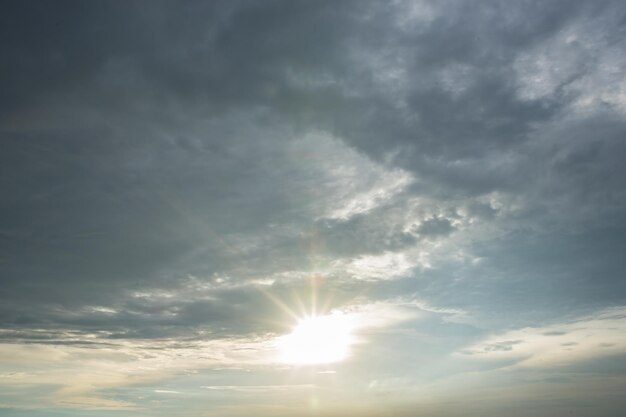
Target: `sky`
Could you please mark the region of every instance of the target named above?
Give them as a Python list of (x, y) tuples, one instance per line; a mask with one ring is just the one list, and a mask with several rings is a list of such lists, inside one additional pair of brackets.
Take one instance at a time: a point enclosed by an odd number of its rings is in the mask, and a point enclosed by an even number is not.
[(622, 416), (626, 405), (626, 3), (620, 0), (428, 1), (415, 0), (17, 1), (0, 2), (0, 411), (1, 417), (267, 417), (501, 417)]

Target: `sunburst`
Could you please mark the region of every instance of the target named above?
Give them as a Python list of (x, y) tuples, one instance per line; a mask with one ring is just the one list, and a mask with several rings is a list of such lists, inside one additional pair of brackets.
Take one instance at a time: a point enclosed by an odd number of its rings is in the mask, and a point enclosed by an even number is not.
[(354, 327), (353, 319), (351, 315), (336, 312), (328, 315), (307, 317), (300, 319), (290, 334), (279, 338), (278, 346), (280, 352), (279, 361), (297, 365), (309, 365), (333, 363), (341, 361), (348, 357), (350, 347), (353, 342), (352, 331)]

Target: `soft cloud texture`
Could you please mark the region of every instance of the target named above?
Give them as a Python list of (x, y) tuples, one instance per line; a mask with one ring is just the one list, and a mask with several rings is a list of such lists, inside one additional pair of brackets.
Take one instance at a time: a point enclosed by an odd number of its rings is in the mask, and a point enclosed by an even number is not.
[[(262, 1), (136, 1), (124, 2), (4, 2), (0, 16), (0, 188), (0, 416), (178, 416), (307, 415), (562, 416), (583, 408), (598, 416), (618, 416), (624, 405), (624, 343), (626, 191), (625, 6), (619, 1)], [(275, 342), (314, 309), (320, 314), (339, 312), (359, 316), (355, 344), (347, 361), (317, 368), (290, 366), (275, 362)]]

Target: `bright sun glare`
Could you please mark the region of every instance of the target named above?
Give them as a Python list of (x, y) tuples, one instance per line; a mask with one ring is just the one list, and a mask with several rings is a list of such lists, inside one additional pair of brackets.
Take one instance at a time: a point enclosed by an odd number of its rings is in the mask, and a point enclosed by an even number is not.
[(329, 315), (308, 317), (301, 320), (291, 333), (281, 338), (279, 344), (282, 362), (300, 365), (307, 365), (331, 363), (341, 361), (349, 355), (349, 348), (353, 341), (351, 333), (353, 328), (353, 319), (348, 315), (334, 313)]

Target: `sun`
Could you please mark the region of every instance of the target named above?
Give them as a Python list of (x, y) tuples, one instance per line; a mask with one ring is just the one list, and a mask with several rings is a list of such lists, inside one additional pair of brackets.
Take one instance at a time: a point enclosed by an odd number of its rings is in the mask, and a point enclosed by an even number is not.
[(329, 315), (308, 317), (301, 319), (290, 334), (280, 338), (278, 344), (280, 352), (280, 362), (298, 365), (309, 365), (333, 363), (341, 361), (348, 357), (350, 346), (353, 342), (352, 332), (353, 328), (353, 318), (349, 315), (338, 313), (334, 313)]

